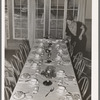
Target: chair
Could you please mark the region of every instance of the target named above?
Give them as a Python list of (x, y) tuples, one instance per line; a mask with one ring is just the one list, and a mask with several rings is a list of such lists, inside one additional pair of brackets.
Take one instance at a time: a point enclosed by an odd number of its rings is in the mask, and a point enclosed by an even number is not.
[(13, 69), (15, 80), (16, 78), (16, 83), (18, 79), (20, 74), (20, 68), (19, 70), (20, 67), (16, 59), (12, 58), (10, 62), (11, 62), (11, 65)]
[(84, 60), (88, 68), (91, 69), (91, 60), (85, 57), (83, 57)]
[(81, 77), (79, 81), (78, 82), (81, 93), (83, 98), (84, 98), (85, 95), (88, 89), (89, 85), (89, 81), (87, 77)]
[(17, 62), (19, 63), (20, 69), (20, 73), (23, 67), (25, 62), (25, 60), (23, 58), (23, 56), (18, 49), (15, 53), (16, 54), (12, 56), (17, 60)]
[(27, 40), (23, 40), (23, 45), (24, 45), (26, 49), (28, 54), (29, 54), (31, 48), (30, 47), (29, 41)]
[(89, 96), (85, 99), (87, 100), (91, 100), (91, 95), (87, 95)]
[(12, 91), (10, 87), (5, 86), (4, 89), (4, 94), (5, 100), (10, 100), (11, 94), (12, 96)]
[(82, 52), (78, 52), (74, 57), (73, 55), (73, 62), (74, 64), (79, 60), (83, 58), (83, 53)]
[(23, 60), (24, 64), (26, 60), (28, 55), (27, 52), (27, 51), (24, 45), (20, 44), (19, 43), (19, 48), (20, 54), (21, 54), (24, 61)]
[(86, 65), (83, 59), (81, 59), (77, 61), (74, 67), (74, 68), (76, 72), (76, 73), (78, 80), (81, 76), (84, 70)]
[(4, 81), (5, 79), (5, 86), (10, 87), (13, 92), (13, 90), (16, 84), (16, 81), (14, 77), (5, 77)]

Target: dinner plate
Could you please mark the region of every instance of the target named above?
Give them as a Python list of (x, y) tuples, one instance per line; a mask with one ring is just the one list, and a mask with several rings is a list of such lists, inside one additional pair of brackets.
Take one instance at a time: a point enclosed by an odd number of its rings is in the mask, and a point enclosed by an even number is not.
[(39, 84), (38, 80), (34, 78), (35, 79), (31, 79), (30, 81), (27, 81), (32, 85), (34, 86)]
[(58, 86), (57, 91), (56, 89), (57, 93), (62, 94), (68, 93), (67, 92), (67, 91), (65, 87), (63, 86)]
[(23, 73), (20, 78), (25, 79), (29, 79), (31, 77), (30, 74), (26, 73)]
[(61, 70), (57, 72), (56, 75), (58, 77), (65, 77), (65, 72), (62, 70)]
[(77, 93), (76, 92), (73, 96), (73, 100), (80, 100), (80, 95)]
[(73, 76), (67, 76), (65, 79), (65, 81), (75, 81), (75, 77)]
[(25, 97), (25, 93), (24, 93), (21, 91), (17, 91), (13, 96), (14, 99), (19, 99), (17, 100), (22, 99)]

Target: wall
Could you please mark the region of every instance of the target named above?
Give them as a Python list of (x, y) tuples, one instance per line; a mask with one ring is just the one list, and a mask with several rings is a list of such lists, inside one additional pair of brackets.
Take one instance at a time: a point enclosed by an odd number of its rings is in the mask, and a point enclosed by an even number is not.
[(91, 19), (92, 17), (92, 0), (87, 0), (86, 9), (86, 17), (84, 18), (88, 19)]
[(91, 38), (92, 34), (92, 29), (91, 31), (92, 22), (92, 0), (87, 0), (86, 9), (85, 22), (87, 29), (86, 35), (87, 37), (87, 43), (86, 48), (87, 52), (91, 54), (91, 45), (92, 47), (91, 43), (92, 41), (91, 40), (92, 36)]

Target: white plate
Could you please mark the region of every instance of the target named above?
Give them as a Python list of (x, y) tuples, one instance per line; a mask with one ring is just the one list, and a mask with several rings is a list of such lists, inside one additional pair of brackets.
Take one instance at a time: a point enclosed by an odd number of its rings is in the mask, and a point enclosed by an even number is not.
[(65, 87), (63, 86), (58, 86), (57, 91), (57, 93), (61, 94), (65, 94), (67, 91)]
[(23, 73), (20, 78), (25, 79), (29, 79), (31, 77), (30, 74), (26, 73)]
[(13, 98), (17, 99), (20, 100), (18, 99), (22, 99), (26, 96), (25, 95), (22, 91), (17, 91), (13, 96)]
[(27, 81), (32, 85), (38, 85), (39, 84), (38, 80), (34, 78), (35, 79), (31, 79), (30, 81)]

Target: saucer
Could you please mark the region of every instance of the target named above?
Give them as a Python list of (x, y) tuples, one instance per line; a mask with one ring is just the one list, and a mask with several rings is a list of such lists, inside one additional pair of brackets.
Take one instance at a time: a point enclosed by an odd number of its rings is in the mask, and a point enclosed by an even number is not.
[(24, 79), (28, 79), (32, 76), (29, 75), (31, 74), (26, 73), (22, 74), (20, 78)]
[(20, 100), (18, 99), (23, 99), (25, 96), (25, 94), (21, 91), (17, 91), (13, 96), (14, 98)]
[(39, 84), (38, 80), (34, 78), (35, 79), (32, 79), (28, 82), (32, 85), (38, 85)]
[(63, 86), (58, 86), (57, 91), (57, 93), (62, 94), (62, 93), (66, 93), (67, 91), (65, 87)]
[(62, 70), (61, 70), (57, 72), (56, 75), (58, 77), (65, 77), (65, 72)]

